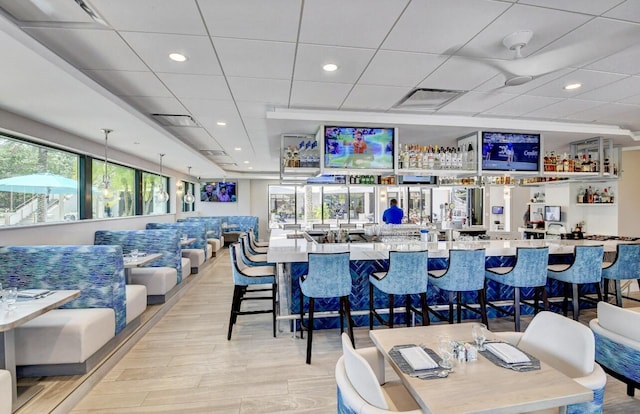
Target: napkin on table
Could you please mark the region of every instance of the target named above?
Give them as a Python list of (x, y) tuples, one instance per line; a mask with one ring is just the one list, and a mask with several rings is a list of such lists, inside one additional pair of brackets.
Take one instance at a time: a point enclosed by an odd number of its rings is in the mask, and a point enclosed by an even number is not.
[(404, 358), (414, 371), (420, 370), (431, 369), (438, 367), (437, 363), (419, 346), (412, 347), (404, 348), (398, 350)]
[(494, 355), (499, 358), (503, 361), (509, 364), (517, 363), (530, 362), (530, 358), (525, 354), (510, 344), (506, 343), (491, 343), (485, 345), (486, 349)]

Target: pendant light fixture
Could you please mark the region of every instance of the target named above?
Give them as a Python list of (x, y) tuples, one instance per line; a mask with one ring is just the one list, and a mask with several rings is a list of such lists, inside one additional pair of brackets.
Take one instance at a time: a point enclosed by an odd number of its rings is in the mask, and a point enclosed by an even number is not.
[(108, 135), (114, 130), (110, 129), (104, 128), (100, 130), (104, 133), (105, 146), (104, 144), (104, 169), (101, 183), (99, 187), (100, 191), (100, 198), (104, 201), (109, 201), (113, 200), (114, 196), (113, 190), (111, 189), (110, 182), (110, 178), (108, 172)]
[[(191, 193), (191, 190), (187, 184), (187, 188), (185, 190), (186, 192), (183, 198), (184, 203), (188, 204), (192, 204), (195, 200), (195, 196)], [(189, 166), (188, 169), (188, 175), (190, 178), (191, 174), (191, 166)]]
[(163, 158), (166, 154), (161, 153), (160, 156), (160, 174), (161, 184), (159, 193), (158, 193), (156, 198), (157, 202), (161, 203), (165, 203), (169, 200), (169, 196), (165, 188), (165, 184), (166, 180), (163, 176)]

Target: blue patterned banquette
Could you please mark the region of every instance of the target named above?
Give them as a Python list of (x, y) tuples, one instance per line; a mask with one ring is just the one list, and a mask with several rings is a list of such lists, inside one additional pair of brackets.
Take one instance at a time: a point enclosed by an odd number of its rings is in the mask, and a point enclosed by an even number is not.
[[(162, 223), (147, 223), (146, 228), (149, 229), (171, 229), (178, 230), (180, 237), (185, 236), (189, 238), (195, 238), (195, 241), (187, 246), (183, 246), (183, 248), (197, 249), (201, 249), (207, 252), (209, 248), (208, 246), (206, 234), (206, 226), (200, 223), (194, 222), (164, 222)], [(208, 257), (206, 253), (204, 257)]]

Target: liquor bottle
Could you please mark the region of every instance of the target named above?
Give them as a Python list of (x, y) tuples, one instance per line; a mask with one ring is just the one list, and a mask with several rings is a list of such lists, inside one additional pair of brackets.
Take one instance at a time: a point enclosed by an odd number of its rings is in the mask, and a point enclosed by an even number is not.
[(568, 156), (566, 152), (563, 155), (562, 163), (563, 165), (563, 171), (565, 172), (569, 172), (570, 170), (570, 165)]
[(545, 152), (544, 161), (543, 167), (545, 172), (550, 171), (550, 160), (549, 153), (547, 152)]
[(580, 160), (578, 155), (575, 155), (573, 165), (574, 163), (574, 168), (573, 172), (581, 172), (581, 165)]
[(610, 174), (610, 161), (608, 157), (605, 157), (604, 162), (604, 174)]

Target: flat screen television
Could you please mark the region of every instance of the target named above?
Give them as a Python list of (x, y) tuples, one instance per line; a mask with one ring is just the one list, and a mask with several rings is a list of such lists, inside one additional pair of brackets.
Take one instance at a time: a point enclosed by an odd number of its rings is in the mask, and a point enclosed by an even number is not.
[(204, 182), (201, 186), (201, 195), (200, 200), (203, 202), (237, 202), (237, 182), (233, 181), (213, 181), (211, 182)]
[(402, 175), (399, 179), (399, 184), (424, 184), (437, 185), (437, 176), (422, 176)]
[(492, 214), (504, 214), (504, 206), (492, 206)]
[(324, 169), (334, 168), (339, 169), (363, 169), (392, 170), (394, 166), (394, 150), (395, 130), (391, 128), (376, 128), (333, 126), (324, 126)]
[(489, 171), (539, 172), (539, 163), (541, 138), (540, 134), (515, 133), (501, 132), (492, 132), (482, 131), (482, 171)]
[(548, 222), (557, 222), (561, 221), (561, 207), (559, 206), (552, 206), (546, 205), (544, 209), (544, 220)]

